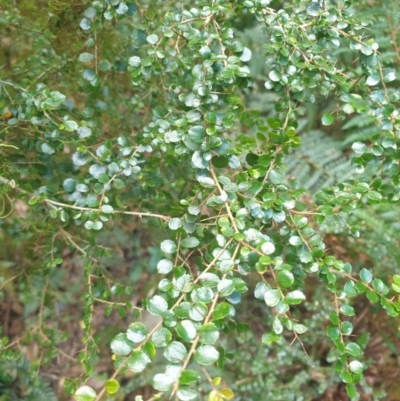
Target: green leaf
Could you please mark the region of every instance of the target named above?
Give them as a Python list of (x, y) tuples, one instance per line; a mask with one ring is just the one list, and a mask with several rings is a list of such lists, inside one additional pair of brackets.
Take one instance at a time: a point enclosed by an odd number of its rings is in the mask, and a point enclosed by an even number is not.
[(108, 205), (102, 205), (101, 210), (104, 213), (109, 214), (113, 213), (114, 208), (113, 210), (112, 206)]
[(349, 372), (346, 370), (342, 370), (341, 374), (340, 372), (340, 377), (343, 382), (345, 383), (349, 383), (349, 384), (353, 383), (353, 377), (350, 372)]
[(362, 363), (356, 360), (349, 362), (349, 367), (350, 371), (357, 374), (357, 373), (361, 373), (363, 371), (363, 367)]
[(197, 381), (201, 378), (200, 374), (196, 371), (188, 369), (184, 370), (179, 378), (179, 382), (180, 384), (187, 385), (193, 383)]
[[(80, 28), (85, 31), (90, 29), (91, 23), (89, 19), (87, 18), (83, 18), (80, 22)], [(80, 400), (79, 400), (77, 401), (82, 401)]]
[(127, 363), (127, 367), (134, 372), (142, 372), (147, 366), (147, 364), (151, 362), (150, 358), (146, 353), (141, 350), (136, 350), (138, 351), (132, 351), (131, 356), (128, 358)]
[(393, 277), (392, 289), (398, 293), (400, 293), (400, 275), (398, 274), (394, 274)]
[(270, 332), (268, 333), (264, 333), (262, 336), (262, 342), (265, 344), (270, 344), (275, 342), (278, 343), (281, 341), (282, 337), (281, 335), (274, 333)]
[(340, 320), (339, 319), (338, 314), (334, 312), (330, 312), (329, 317), (329, 318), (333, 325), (338, 325)]
[(146, 355), (150, 358), (151, 361), (153, 359), (156, 353), (156, 350), (154, 344), (150, 341), (149, 341), (145, 343), (142, 348), (143, 352), (147, 354)]
[(351, 342), (346, 345), (345, 349), (348, 354), (353, 356), (356, 357), (360, 355), (361, 353), (361, 349), (358, 344), (354, 343), (355, 342)]
[(172, 279), (172, 283), (175, 289), (181, 292), (183, 292), (187, 293), (192, 291), (194, 285), (193, 282), (193, 278), (191, 275), (187, 274), (183, 274), (177, 278)]
[(393, 282), (398, 285), (400, 286), (400, 275), (396, 274), (394, 274), (393, 277)]
[(167, 360), (173, 363), (178, 363), (184, 361), (187, 355), (187, 351), (185, 347), (182, 343), (176, 341), (172, 341), (166, 348), (164, 352), (164, 355)]
[(269, 289), (265, 291), (264, 295), (264, 299), (266, 303), (267, 306), (272, 307), (276, 306), (279, 302), (281, 300), (281, 296), (279, 290), (275, 289)]
[(78, 129), (78, 125), (75, 121), (69, 120), (65, 121), (63, 123), (65, 129), (70, 132), (74, 131)]
[(305, 333), (307, 330), (307, 329), (304, 325), (300, 324), (294, 324), (293, 327), (293, 329), (296, 333), (301, 334)]
[(294, 281), (294, 277), (292, 273), (291, 272), (286, 270), (283, 270), (279, 272), (277, 276), (277, 282), (279, 285), (280, 286), (284, 288), (287, 288), (293, 285)]
[(197, 288), (193, 293), (192, 291), (192, 298), (196, 301), (206, 303), (206, 304), (211, 302), (214, 296), (214, 292), (209, 288), (203, 287), (199, 287), (201, 288)]
[(172, 288), (172, 284), (171, 281), (165, 278), (166, 279), (163, 279), (159, 282), (158, 287), (161, 291), (167, 291), (171, 289)]
[(221, 395), (224, 400), (229, 400), (233, 399), (235, 395), (234, 393), (231, 389), (227, 388), (224, 388), (219, 391), (219, 395)]
[(196, 126), (195, 126), (189, 129), (188, 134), (190, 138), (193, 142), (201, 144), (206, 136), (206, 131), (204, 127), (200, 125)]
[(346, 387), (346, 392), (349, 398), (352, 399), (356, 397), (357, 395), (357, 390), (355, 385), (353, 384), (347, 384)]
[(235, 285), (233, 281), (234, 280), (226, 279), (222, 279), (218, 284), (217, 289), (221, 297), (226, 297), (232, 294), (235, 289)]
[(228, 157), (224, 156), (214, 156), (211, 161), (214, 167), (219, 168), (225, 168), (229, 163), (229, 161)]
[(170, 260), (166, 259), (163, 259), (159, 261), (157, 265), (157, 269), (158, 273), (163, 274), (167, 274), (173, 270), (173, 264)]
[(327, 334), (329, 338), (333, 341), (336, 341), (340, 336), (339, 330), (337, 326), (330, 325), (327, 329)]
[(321, 11), (321, 7), (319, 3), (320, 2), (311, 1), (313, 2), (308, 3), (307, 7), (306, 8), (307, 14), (311, 16), (318, 16), (318, 15)]
[(90, 53), (84, 52), (79, 55), (79, 61), (83, 63), (87, 63), (93, 61), (94, 59), (94, 55)]
[(275, 247), (273, 243), (271, 242), (266, 242), (261, 245), (261, 251), (266, 255), (270, 255), (275, 252)]
[(263, 282), (259, 282), (256, 286), (254, 292), (255, 299), (256, 298), (262, 300), (264, 300), (264, 298), (266, 291), (270, 289), (269, 285)]
[(283, 182), (284, 176), (281, 171), (276, 170), (272, 169), (274, 170), (271, 170), (269, 175), (268, 177), (270, 182), (273, 184), (277, 185)]
[(219, 352), (213, 346), (209, 345), (201, 345), (196, 351), (194, 355), (194, 357), (195, 361), (202, 365), (210, 365), (217, 361), (219, 357)]
[(120, 385), (118, 381), (114, 379), (111, 379), (106, 382), (105, 387), (107, 394), (112, 395), (116, 394), (118, 392)]
[(153, 44), (153, 45), (157, 43), (159, 39), (157, 35), (156, 34), (152, 34), (148, 36), (147, 35), (147, 39), (146, 37), (148, 43)]
[(283, 326), (281, 322), (278, 318), (275, 318), (273, 322), (273, 329), (274, 333), (279, 334), (281, 334), (283, 331)]
[(112, 67), (111, 63), (107, 60), (100, 60), (98, 64), (98, 69), (101, 71), (105, 72), (110, 71)]
[[(192, 320), (197, 321), (202, 321), (206, 317), (208, 313), (208, 309), (206, 304), (199, 302), (195, 302), (190, 308), (189, 312), (189, 316)], [(216, 311), (218, 308), (218, 304), (215, 309)], [(221, 313), (221, 311), (218, 312)]]
[(340, 330), (343, 335), (350, 335), (353, 331), (353, 325), (352, 323), (348, 321), (344, 321), (341, 326), (341, 330)]
[(340, 312), (345, 315), (348, 316), (354, 316), (355, 314), (354, 308), (352, 306), (348, 305), (344, 305), (340, 308)]
[(176, 252), (177, 248), (176, 244), (174, 242), (170, 240), (165, 240), (161, 243), (160, 247), (162, 251), (166, 253), (171, 254)]
[(366, 291), (366, 295), (369, 300), (370, 301), (374, 303), (379, 301), (379, 297), (374, 291), (368, 290)]
[(182, 240), (181, 245), (184, 248), (194, 248), (198, 246), (200, 242), (196, 237), (187, 237)]
[(109, 176), (105, 173), (100, 173), (97, 177), (97, 178), (100, 183), (107, 184), (109, 181)]
[(200, 206), (198, 205), (190, 205), (188, 208), (188, 213), (192, 215), (196, 215), (195, 216), (199, 214), (201, 210), (200, 211)]
[(355, 153), (361, 154), (366, 152), (367, 148), (367, 147), (364, 143), (360, 142), (355, 142), (354, 144), (353, 142), (352, 148)]
[(366, 85), (370, 86), (374, 86), (378, 84), (380, 81), (380, 79), (379, 74), (376, 74), (369, 76), (366, 81)]
[(210, 288), (213, 288), (217, 286), (220, 280), (218, 276), (216, 274), (206, 272), (208, 273), (202, 273), (200, 276), (200, 282), (202, 286)]
[(132, 351), (133, 347), (133, 343), (128, 339), (126, 334), (122, 333), (119, 333), (111, 342), (111, 349), (114, 354), (119, 355), (127, 355)]
[(47, 143), (43, 143), (41, 146), (42, 152), (46, 154), (50, 154), (50, 155), (55, 153), (55, 149)]
[(184, 320), (180, 322), (179, 322), (177, 326), (176, 327), (176, 332), (180, 338), (181, 338), (185, 341), (191, 341), (195, 339), (197, 335), (197, 331), (192, 321), (188, 320)]
[(168, 225), (171, 230), (176, 230), (182, 227), (183, 223), (181, 219), (177, 218), (173, 218), (169, 221)]
[(142, 342), (146, 338), (148, 331), (145, 325), (144, 324), (139, 322), (136, 322), (131, 324), (128, 328), (127, 333), (127, 338), (131, 341), (135, 343)]
[(88, 386), (82, 386), (75, 392), (74, 397), (76, 401), (94, 401), (97, 396), (96, 392), (90, 387)]
[(141, 58), (137, 56), (134, 56), (130, 58), (128, 62), (129, 62), (129, 65), (135, 68), (140, 66), (141, 64)]
[(251, 50), (246, 47), (245, 47), (241, 56), (240, 55), (240, 60), (243, 62), (247, 62), (251, 60), (252, 56), (252, 54)]
[(172, 338), (172, 333), (166, 328), (163, 327), (154, 332), (152, 336), (152, 341), (155, 347), (166, 347), (171, 340)]
[(299, 246), (303, 244), (303, 239), (302, 241), (301, 237), (297, 236), (291, 236), (289, 239), (289, 243), (294, 246)]
[(208, 345), (212, 345), (218, 340), (219, 336), (219, 331), (216, 325), (215, 324), (210, 322), (211, 323), (207, 323), (200, 327), (198, 331), (200, 335), (200, 339), (201, 343)]
[(82, 75), (85, 80), (90, 81), (95, 81), (97, 77), (95, 71), (92, 69), (85, 69)]
[(372, 287), (378, 292), (383, 295), (386, 295), (389, 291), (388, 287), (384, 284), (382, 280), (378, 279), (374, 279), (372, 282)]
[(176, 380), (174, 377), (166, 374), (156, 374), (153, 378), (153, 386), (156, 390), (164, 392), (169, 391)]
[(344, 291), (348, 297), (353, 297), (357, 295), (357, 291), (355, 285), (353, 281), (348, 280), (345, 285), (344, 287)]
[(177, 393), (177, 396), (179, 400), (184, 401), (188, 401), (196, 399), (198, 395), (198, 391), (185, 387), (180, 387)]
[(400, 285), (396, 284), (397, 283), (392, 283), (391, 288), (392, 286), (392, 288), (395, 292), (400, 293)]
[(222, 303), (217, 304), (213, 312), (212, 313), (212, 318), (216, 320), (222, 319), (226, 317), (230, 312), (230, 308), (229, 304), (225, 302), (220, 302)]
[(274, 70), (270, 72), (268, 76), (269, 76), (270, 80), (274, 82), (279, 82), (282, 77), (281, 73), (278, 71)]
[(75, 180), (71, 178), (68, 178), (63, 181), (63, 188), (68, 192), (72, 192), (74, 191), (76, 186), (76, 182)]
[(382, 194), (376, 191), (369, 191), (367, 194), (368, 199), (372, 200), (373, 201), (378, 201), (382, 200), (383, 197)]
[(323, 125), (328, 126), (332, 124), (334, 120), (334, 116), (333, 118), (332, 114), (326, 113), (322, 116), (322, 120), (321, 120)]
[(168, 305), (164, 298), (161, 297), (157, 295), (153, 297), (148, 301), (147, 309), (151, 314), (157, 316), (161, 316), (164, 312), (168, 310)]
[(372, 275), (370, 271), (364, 268), (360, 271), (360, 277), (361, 279), (364, 283), (369, 284), (372, 280)]
[(204, 46), (200, 48), (199, 53), (203, 58), (209, 58), (211, 55), (211, 50), (208, 46)]
[(115, 13), (122, 15), (126, 13), (129, 9), (129, 7), (124, 3), (122, 2), (118, 4), (118, 6), (115, 11), (117, 12)]
[(90, 128), (86, 127), (79, 127), (77, 130), (78, 135), (80, 139), (83, 139), (90, 136), (92, 134), (92, 130)]
[(396, 73), (393, 71), (391, 71), (387, 73), (384, 77), (384, 81), (387, 82), (391, 82), (395, 80), (396, 78)]
[(287, 303), (289, 305), (293, 305), (298, 304), (305, 300), (306, 298), (303, 292), (298, 290), (294, 291), (293, 291), (287, 294), (285, 298), (285, 303)]

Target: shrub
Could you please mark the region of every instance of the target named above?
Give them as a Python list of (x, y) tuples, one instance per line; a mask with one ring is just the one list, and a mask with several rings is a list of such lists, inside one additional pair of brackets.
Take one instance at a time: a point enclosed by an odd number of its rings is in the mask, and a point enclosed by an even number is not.
[[(93, 373), (93, 363), (104, 328), (93, 327), (95, 305), (104, 305), (106, 315), (116, 309), (122, 322), (110, 343), (115, 370), (98, 392), (80, 380), (66, 380), (66, 387), (78, 401), (117, 397), (122, 375), (129, 370), (140, 378), (149, 377), (156, 392), (151, 399), (191, 400), (206, 395), (211, 400), (258, 398), (262, 392), (270, 399), (299, 399), (294, 389), (307, 384), (307, 397), (318, 397), (337, 376), (345, 383), (348, 398), (358, 398), (357, 391), (371, 391), (363, 380), (365, 336), (353, 337), (354, 299), (359, 296), (379, 305), (391, 318), (399, 315), (400, 276), (393, 271), (381, 276), (326, 244), (330, 233), (359, 247), (372, 238), (366, 229), (376, 232), (375, 242), (388, 231), (372, 221), (399, 202), (399, 119), (396, 107), (399, 97), (394, 66), (379, 54), (379, 47), (350, 1), (207, 1), (199, 0), (178, 5), (172, 2), (102, 0), (90, 2), (68, 2), (52, 1), (41, 12), (41, 2), (18, 9), (9, 4), (1, 19), (6, 71), (0, 82), (3, 112), (1, 186), (3, 209), (2, 234), (10, 252), (17, 249), (21, 254), (3, 258), (15, 264), (4, 266), (3, 284), (17, 293), (27, 312), (27, 341), (34, 340), (44, 349), (43, 364), (52, 360), (66, 334), (56, 312), (79, 297), (83, 331), (80, 359), (84, 381)], [(331, 368), (312, 384), (312, 343), (326, 334), (328, 340), (327, 357)], [(119, 249), (142, 261), (115, 277), (111, 268), (119, 242)], [(144, 259), (140, 242), (131, 247), (132, 236), (152, 238), (151, 257)], [(364, 124), (370, 131), (354, 140), (343, 140), (342, 132)], [(72, 266), (71, 255), (80, 255), (78, 279), (66, 275), (66, 266)], [(378, 260), (389, 250), (397, 251), (391, 236), (380, 243)], [(152, 327), (143, 324), (138, 317), (146, 311), (160, 320)], [(17, 358), (6, 335), (1, 342), (7, 359)], [(136, 284), (141, 276), (157, 282), (154, 289)], [(384, 282), (391, 273), (391, 287)]]

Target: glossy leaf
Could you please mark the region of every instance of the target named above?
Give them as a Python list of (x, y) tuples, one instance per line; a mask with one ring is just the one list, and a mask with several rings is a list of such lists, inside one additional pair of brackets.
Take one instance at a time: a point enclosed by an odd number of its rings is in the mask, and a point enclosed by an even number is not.
[(108, 394), (112, 395), (117, 393), (120, 387), (120, 385), (118, 381), (114, 379), (111, 379), (107, 381), (105, 387), (107, 394)]
[(88, 386), (82, 386), (74, 393), (74, 397), (76, 401), (94, 401), (97, 396), (96, 392), (90, 387)]
[(204, 365), (210, 365), (217, 361), (219, 357), (219, 353), (215, 348), (215, 347), (208, 345), (201, 345), (196, 351), (194, 355), (194, 358), (199, 364)]
[(147, 310), (152, 314), (156, 316), (161, 316), (164, 312), (168, 310), (168, 305), (164, 298), (160, 297), (161, 296), (156, 295), (148, 301)]
[(184, 320), (180, 322), (179, 322), (176, 328), (176, 332), (180, 338), (181, 338), (185, 341), (191, 341), (195, 339), (197, 334), (197, 330), (192, 321), (188, 320)]
[(127, 338), (131, 341), (135, 343), (141, 342), (146, 339), (146, 334), (147, 336), (148, 331), (146, 327), (143, 323), (137, 322), (131, 324), (128, 328), (127, 333)]
[(290, 271), (282, 270), (284, 271), (280, 271), (277, 276), (277, 281), (280, 287), (287, 288), (293, 285), (294, 281), (294, 277), (292, 273)]
[(156, 347), (164, 347), (168, 345), (172, 338), (172, 334), (171, 333), (167, 328), (162, 327), (155, 332), (154, 332), (151, 338), (153, 343)]
[(267, 289), (264, 294), (264, 299), (267, 305), (267, 306), (272, 307), (276, 306), (281, 299), (281, 296), (279, 290), (275, 289)]
[(111, 349), (114, 354), (119, 355), (127, 355), (131, 352), (133, 348), (133, 344), (128, 338), (126, 334), (121, 333), (116, 336), (111, 342)]
[(182, 362), (186, 357), (187, 355), (187, 351), (185, 347), (182, 343), (176, 341), (172, 341), (166, 348), (164, 352), (164, 354), (165, 358), (171, 362), (176, 363)]
[(151, 360), (147, 354), (142, 350), (136, 350), (138, 351), (133, 351), (127, 361), (127, 367), (134, 372), (140, 372), (144, 370), (147, 366), (147, 364), (151, 362)]

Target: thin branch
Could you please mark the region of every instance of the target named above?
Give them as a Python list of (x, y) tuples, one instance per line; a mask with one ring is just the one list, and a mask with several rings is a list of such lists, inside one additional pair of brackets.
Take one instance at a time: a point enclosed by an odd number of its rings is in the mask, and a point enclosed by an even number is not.
[[(226, 201), (224, 202), (225, 208), (228, 214), (232, 225), (235, 231), (235, 233), (239, 233), (236, 223), (229, 205), (228, 201)], [(222, 189), (220, 185), (213, 169), (210, 164), (210, 171), (213, 178), (220, 193), (220, 195), (222, 195), (224, 191)]]

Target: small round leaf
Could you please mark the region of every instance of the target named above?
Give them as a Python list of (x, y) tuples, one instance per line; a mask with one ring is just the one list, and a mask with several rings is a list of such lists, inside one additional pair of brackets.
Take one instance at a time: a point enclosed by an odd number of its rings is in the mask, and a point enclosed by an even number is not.
[(201, 345), (196, 351), (194, 355), (194, 358), (199, 364), (204, 365), (210, 365), (217, 361), (219, 357), (219, 353), (215, 348), (215, 347), (208, 345)]
[(114, 354), (119, 355), (127, 355), (131, 352), (133, 347), (133, 343), (128, 339), (126, 334), (122, 333), (119, 333), (111, 342), (111, 349)]
[(136, 322), (131, 324), (128, 328), (127, 333), (127, 338), (131, 341), (135, 343), (141, 342), (145, 339), (148, 332), (147, 328), (144, 324), (139, 322)]
[(177, 363), (181, 362), (185, 359), (187, 355), (187, 351), (185, 347), (182, 343), (176, 341), (172, 341), (166, 348), (164, 352), (164, 355), (167, 360), (173, 363)]
[(82, 386), (75, 392), (74, 397), (76, 401), (94, 401), (97, 396), (96, 392), (90, 387), (88, 386)]
[(176, 244), (173, 241), (169, 240), (164, 240), (161, 244), (160, 246), (162, 251), (169, 254), (172, 254), (176, 252), (177, 248)]

